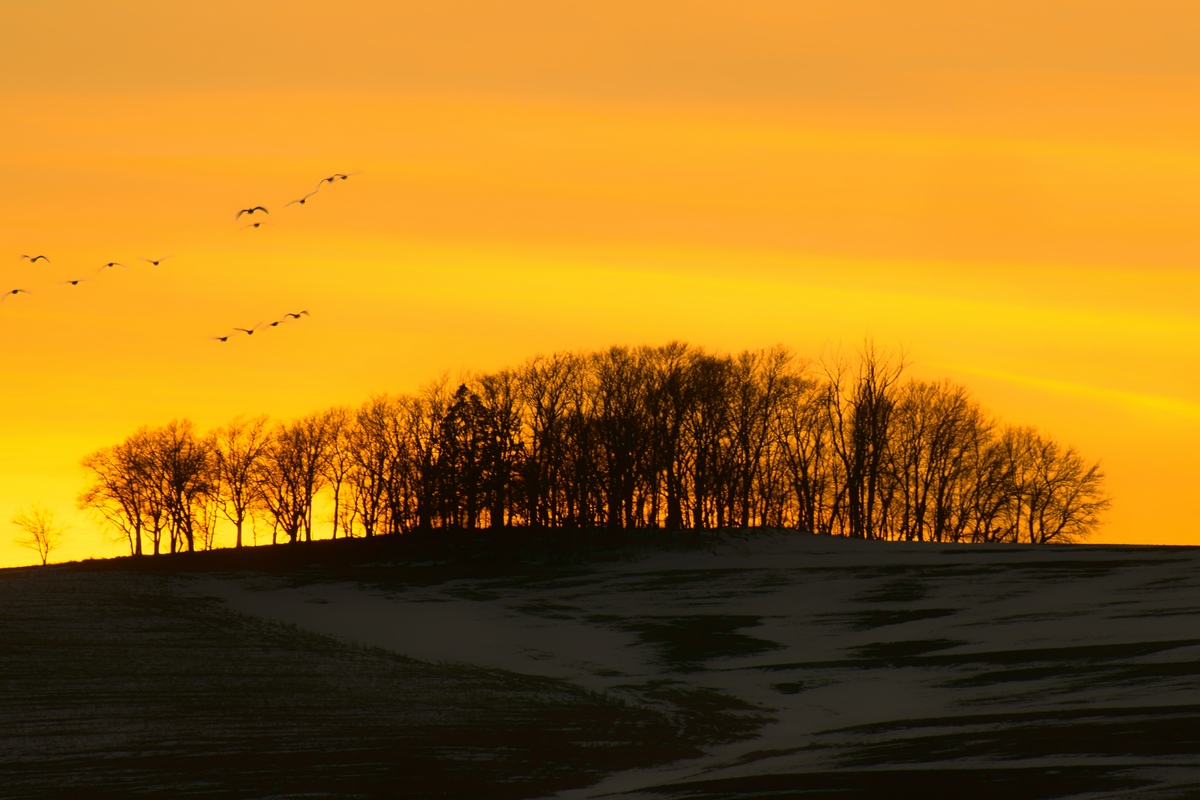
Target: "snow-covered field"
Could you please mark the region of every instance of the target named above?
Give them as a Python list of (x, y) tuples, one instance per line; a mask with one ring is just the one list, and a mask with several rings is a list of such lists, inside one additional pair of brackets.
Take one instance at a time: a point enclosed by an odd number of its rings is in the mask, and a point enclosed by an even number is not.
[[(437, 563), (364, 565), (361, 579), (309, 569), (285, 573), (94, 574), (61, 570), (54, 579), (81, 597), (124, 579), (129, 595), (163, 597), (195, 623), (132, 625), (124, 636), (161, 638), (139, 661), (184, 638), (165, 666), (192, 663), (217, 697), (239, 673), (210, 676), (230, 640), (244, 641), (233, 661), (255, 651), (255, 686), (238, 688), (239, 705), (288, 702), (270, 675), (329, 674), (333, 690), (300, 685), (299, 709), (286, 718), (293, 731), (271, 753), (309, 752), (305, 728), (349, 715), (388, 717), (354, 722), (373, 746), (434, 719), (464, 733), (490, 729), (494, 739), (440, 750), (408, 766), (408, 784), (387, 772), (385, 746), (360, 767), (309, 796), (526, 796), (655, 798), (903, 796), (1042, 797), (1200, 797), (1200, 550), (1144, 547), (990, 547), (862, 542), (792, 533), (758, 533), (714, 538), (702, 549), (675, 549), (588, 563), (529, 563), (502, 575), (463, 578)], [(53, 732), (46, 771), (77, 762), (84, 781), (107, 737), (129, 738), (124, 726), (151, 724), (123, 710), (97, 720), (69, 701), (24, 705), (12, 670), (26, 669), (50, 638), (0, 658), (0, 711), (18, 723), (0, 736), (0, 769), (36, 756), (33, 737)], [(67, 618), (33, 570), (0, 573), (5, 641), (37, 614), (91, 642), (115, 614), (88, 615), (83, 601)], [(196, 757), (197, 749), (262, 745), (237, 722), (240, 741), (221, 743), (221, 719), (203, 718), (206, 733), (171, 750), (174, 758)], [(217, 778), (188, 792), (216, 796), (300, 796), (299, 789), (223, 794)], [(165, 676), (148, 668), (138, 684), (152, 695)], [(31, 771), (13, 796), (36, 796), (40, 783)], [(175, 692), (188, 692), (187, 674), (171, 676)], [(529, 757), (497, 758), (515, 747), (527, 748)], [(262, 643), (283, 636), (284, 656)], [(193, 642), (196, 623), (213, 634)], [(396, 687), (371, 695), (362, 685)], [(152, 723), (178, 737), (169, 720)], [(177, 698), (144, 713), (177, 707)], [(395, 709), (378, 706), (394, 694)]]

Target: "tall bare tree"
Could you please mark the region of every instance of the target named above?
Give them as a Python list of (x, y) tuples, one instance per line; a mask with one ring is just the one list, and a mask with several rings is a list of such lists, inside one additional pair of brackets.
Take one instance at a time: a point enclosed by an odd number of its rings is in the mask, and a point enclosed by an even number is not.
[(97, 451), (84, 458), (83, 465), (91, 481), (77, 500), (79, 507), (93, 510), (126, 540), (132, 554), (141, 556), (143, 535), (150, 540), (155, 556), (160, 552), (163, 534), (172, 530), (169, 504), (170, 492), (163, 463), (160, 431), (144, 426), (119, 444)]
[(442, 470), (448, 466), (448, 462), (444, 463), (442, 423), (452, 402), (448, 376), (444, 375), (425, 386), (418, 396), (401, 397), (400, 431), (404, 440), (395, 444), (395, 451), (402, 460), (396, 476), (401, 480), (400, 491), (392, 496), (391, 516), (395, 527), (399, 523), (399, 530), (408, 530), (412, 524), (409, 502), (415, 505), (415, 528), (430, 530), (438, 517), (441, 504)]
[[(353, 466), (353, 458), (350, 449), (350, 429), (352, 418), (350, 411), (344, 407), (333, 407), (322, 413), (324, 423), (325, 443), (325, 451), (321, 478), (324, 485), (331, 489), (333, 502), (331, 538), (336, 539), (343, 520), (343, 490), (348, 475)], [(353, 513), (343, 530), (347, 537), (352, 536), (352, 525)]]
[(524, 424), (527, 453), (522, 472), (524, 516), (529, 524), (540, 526), (558, 525), (563, 521), (567, 482), (567, 454), (568, 420), (572, 404), (572, 388), (578, 372), (578, 359), (569, 354), (558, 353), (548, 357), (539, 356), (526, 363), (516, 375), (525, 418)]
[(835, 359), (825, 363), (825, 373), (829, 394), (828, 404), (834, 449), (841, 460), (845, 475), (845, 497), (848, 535), (858, 538), (876, 538), (889, 432), (896, 399), (896, 385), (905, 366), (902, 357), (889, 354), (868, 341), (860, 352), (857, 366), (852, 369), (845, 360)]
[(644, 413), (649, 385), (646, 360), (643, 353), (623, 347), (614, 347), (602, 353), (595, 354), (590, 363), (594, 381), (596, 420), (595, 426), (603, 473), (607, 525), (611, 529), (636, 527), (635, 502), (637, 481), (645, 454), (644, 445), (649, 433)]
[[(684, 506), (685, 486), (688, 463), (684, 432), (695, 390), (691, 375), (691, 361), (697, 354), (695, 350), (684, 343), (676, 341), (649, 351), (647, 355), (649, 384), (646, 393), (646, 422), (649, 433), (645, 445), (648, 451), (647, 469), (655, 486), (651, 516), (655, 525), (662, 524), (669, 529), (684, 529)], [(661, 498), (662, 510), (657, 504)], [(660, 521), (660, 513), (666, 515)]]
[(263, 458), (270, 439), (270, 432), (265, 415), (248, 419), (238, 416), (214, 433), (214, 456), (218, 481), (217, 486), (221, 513), (235, 528), (235, 548), (243, 547), (243, 526), (255, 508), (256, 472), (259, 463)]
[(958, 540), (959, 503), (973, 448), (982, 423), (979, 411), (961, 386), (912, 381), (898, 391), (889, 441), (889, 473), (896, 496), (896, 504), (889, 526), (905, 539), (947, 541)]
[(838, 471), (841, 465), (833, 455), (830, 418), (826, 404), (831, 395), (827, 386), (806, 376), (796, 376), (791, 383), (789, 400), (784, 403), (779, 422), (778, 440), (782, 461), (787, 472), (797, 525), (802, 529), (816, 533), (833, 533), (840, 484)]
[(189, 552), (195, 550), (195, 528), (200, 506), (211, 492), (213, 444), (211, 438), (198, 436), (191, 420), (172, 420), (162, 428), (150, 432), (151, 468), (162, 504), (166, 512), (171, 534), (171, 552), (185, 546)]
[(1009, 451), (1014, 462), (1013, 540), (1037, 544), (1077, 541), (1090, 533), (1098, 523), (1100, 514), (1111, 506), (1111, 500), (1103, 489), (1104, 475), (1098, 463), (1088, 464), (1074, 448), (1062, 446), (1031, 428), (1009, 429)]
[(304, 453), (303, 433), (293, 424), (280, 424), (275, 426), (261, 458), (254, 465), (255, 502), (269, 517), (273, 526), (272, 544), (276, 542), (277, 531), (282, 530), (292, 544), (296, 542), (307, 518), (306, 492), (303, 485)]
[(328, 461), (335, 439), (332, 428), (333, 416), (328, 411), (312, 413), (302, 418), (295, 423), (300, 449), (300, 477), (305, 507), (304, 530), (306, 541), (311, 541), (313, 525), (313, 513), (314, 499), (324, 486), (327, 478)]
[(482, 376), (474, 381), (481, 414), (483, 443), (482, 505), (487, 513), (489, 527), (498, 528), (511, 524), (516, 510), (514, 506), (519, 478), (526, 458), (526, 449), (521, 439), (523, 413), (516, 373), (506, 369), (498, 373)]
[(147, 502), (149, 468), (139, 432), (119, 444), (95, 451), (84, 458), (82, 464), (89, 477), (89, 482), (76, 502), (81, 509), (90, 509), (117, 532), (118, 537), (126, 539), (131, 555), (142, 555), (142, 535), (144, 528), (144, 512)]
[(350, 504), (366, 537), (371, 537), (385, 530), (388, 523), (389, 499), (397, 490), (400, 455), (394, 447), (402, 438), (398, 432), (400, 409), (397, 400), (387, 395), (379, 395), (370, 399), (356, 412), (353, 422), (346, 430), (345, 449), (353, 464), (347, 476), (350, 492)]

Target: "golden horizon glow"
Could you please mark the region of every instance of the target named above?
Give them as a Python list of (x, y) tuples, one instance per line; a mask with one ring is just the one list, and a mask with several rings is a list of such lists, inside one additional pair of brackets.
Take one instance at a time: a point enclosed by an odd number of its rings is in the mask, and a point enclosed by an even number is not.
[[(0, 55), (5, 124), (0, 130), (0, 282), (35, 290), (0, 304), (4, 373), (0, 410), (0, 566), (33, 563), (7, 520), (28, 502), (50, 504), (74, 529), (53, 560), (119, 553), (72, 504), (83, 483), (79, 458), (146, 425), (187, 416), (206, 429), (244, 412), (280, 419), (387, 391), (410, 391), (446, 370), (490, 371), (550, 351), (684, 340), (719, 351), (787, 344), (805, 358), (870, 337), (911, 354), (914, 376), (957, 380), (1002, 421), (1033, 425), (1104, 463), (1116, 502), (1096, 542), (1200, 544), (1187, 499), (1200, 474), (1187, 455), (1200, 440), (1200, 241), (1194, 224), (1200, 201), (1200, 58), (1193, 43), (1200, 12), (1180, 2), (1147, 2), (1134, 14), (1116, 3), (1013, 3), (969, 9), (926, 0), (894, 8), (888, 3), (609, 4), (584, 10), (543, 2), (455, 2), (435, 9), (353, 0), (338, 5), (122, 2), (102, 11), (76, 0), (16, 3), (0, 13), (14, 45)], [(222, 345), (207, 338), (300, 307), (314, 313), (302, 325)], [(299, 206), (283, 207), (335, 171), (361, 173)], [(271, 226), (243, 231), (236, 209), (264, 203)], [(31, 266), (18, 255), (45, 252), (52, 264)], [(55, 282), (87, 275), (96, 279), (72, 288)], [(111, 259), (131, 266), (89, 275)], [(157, 269), (139, 259), (171, 254)]]

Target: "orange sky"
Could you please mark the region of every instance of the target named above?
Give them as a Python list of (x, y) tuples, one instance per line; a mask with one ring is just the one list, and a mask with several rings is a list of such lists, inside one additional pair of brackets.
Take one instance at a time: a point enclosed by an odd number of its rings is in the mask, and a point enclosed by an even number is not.
[[(684, 340), (721, 350), (786, 343), (805, 356), (868, 336), (909, 350), (918, 376), (958, 379), (1003, 420), (1034, 425), (1104, 461), (1116, 501), (1099, 541), (1200, 543), (1188, 502), (1200, 474), (1200, 234), (1200, 11), (1190, 2), (1029, 2), (554, 2), (106, 2), (16, 0), (0, 9), (7, 44), (0, 52), (0, 283), (34, 290), (0, 304), (0, 565), (32, 562), (6, 521), (29, 501), (51, 505), (74, 526), (61, 558), (119, 553), (72, 504), (83, 483), (79, 458), (147, 424), (187, 415), (206, 428), (239, 413), (297, 414), (387, 391), (408, 391), (444, 370), (493, 369), (547, 351)], [(220, 346), (207, 337), (304, 307), (313, 313), (304, 324)], [(299, 206), (281, 207), (333, 171), (362, 173)], [(271, 207), (270, 227), (241, 231), (232, 214), (254, 203)], [(57, 285), (115, 259), (132, 265), (76, 287)], [(22, 263), (20, 253), (47, 253), (51, 266)], [(158, 269), (137, 259), (172, 254)]]

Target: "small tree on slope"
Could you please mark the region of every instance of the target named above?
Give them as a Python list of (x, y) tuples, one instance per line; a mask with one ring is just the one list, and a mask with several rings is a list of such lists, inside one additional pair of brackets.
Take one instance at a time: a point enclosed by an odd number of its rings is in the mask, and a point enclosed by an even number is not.
[(26, 536), (16, 539), (17, 544), (36, 550), (41, 560), (42, 565), (46, 565), (51, 551), (57, 548), (66, 529), (55, 523), (53, 511), (36, 504), (28, 509), (17, 513), (10, 522), (24, 532)]

